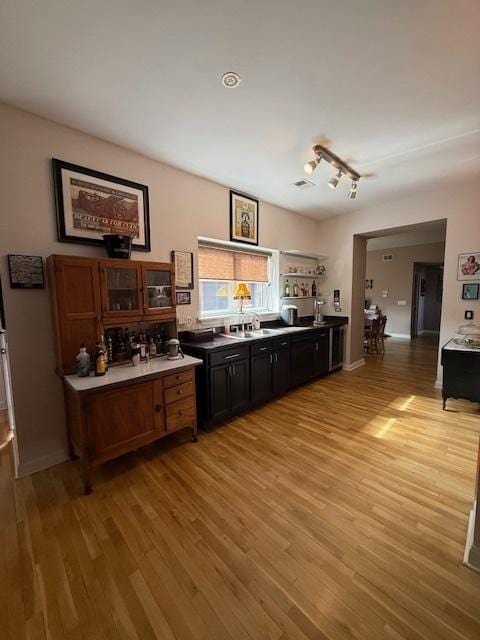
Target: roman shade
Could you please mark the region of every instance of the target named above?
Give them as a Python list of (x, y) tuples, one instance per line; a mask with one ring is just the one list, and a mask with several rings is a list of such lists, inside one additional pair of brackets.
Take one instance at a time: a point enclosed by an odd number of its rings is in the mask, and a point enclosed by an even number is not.
[(268, 260), (269, 256), (267, 254), (250, 252), (209, 246), (199, 245), (198, 250), (198, 273), (199, 279), (222, 280), (254, 282), (268, 282)]

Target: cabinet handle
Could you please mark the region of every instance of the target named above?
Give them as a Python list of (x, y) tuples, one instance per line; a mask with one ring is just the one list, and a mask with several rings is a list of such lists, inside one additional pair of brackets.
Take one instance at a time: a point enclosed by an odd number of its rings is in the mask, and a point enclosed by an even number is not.
[(184, 413), (183, 409), (182, 411), (181, 409), (178, 413), (180, 414), (178, 415), (183, 415)]
[(184, 378), (180, 375), (177, 375), (176, 378), (177, 380), (181, 380)]
[(315, 343), (315, 348), (317, 352), (319, 348), (319, 347), (318, 343)]
[(158, 404), (156, 404), (155, 407), (155, 412), (160, 412), (162, 409), (162, 405)]
[(237, 354), (228, 355), (223, 358), (226, 360), (235, 358), (240, 357), (240, 354), (237, 353)]
[(177, 390), (177, 394), (179, 395), (183, 394), (183, 391), (181, 390)]
[(278, 355), (279, 354), (275, 353), (275, 362), (278, 363)]
[(235, 365), (231, 365), (232, 369), (232, 375), (235, 376), (236, 374), (236, 370)]
[(286, 341), (284, 342), (283, 343), (282, 341), (281, 346), (285, 346), (289, 343)]
[(259, 351), (263, 351), (267, 350), (267, 347), (261, 347), (259, 350)]
[(273, 364), (273, 354), (270, 354), (270, 363)]

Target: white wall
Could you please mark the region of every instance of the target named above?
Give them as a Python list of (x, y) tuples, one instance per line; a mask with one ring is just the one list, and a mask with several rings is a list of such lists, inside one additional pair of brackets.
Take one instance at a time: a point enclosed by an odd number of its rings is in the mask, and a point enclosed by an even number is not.
[[(358, 234), (368, 235), (376, 231), (441, 219), (447, 219), (443, 300), (440, 336), (440, 344), (447, 342), (464, 321), (464, 309), (472, 309), (476, 312), (475, 321), (480, 323), (480, 303), (476, 301), (462, 301), (461, 296), (461, 283), (457, 281), (457, 257), (459, 253), (480, 251), (480, 180), (472, 178), (447, 183), (441, 182), (437, 187), (394, 201), (350, 214), (332, 218), (320, 222), (320, 239), (317, 250), (331, 255), (325, 288), (331, 292), (335, 287), (341, 289), (343, 310), (350, 316), (352, 308), (352, 293), (353, 235)], [(347, 362), (354, 362), (363, 358), (363, 348), (361, 343), (350, 341), (351, 327), (347, 328)], [(331, 306), (327, 312), (333, 311)]]
[[(395, 334), (403, 336), (410, 336), (411, 325), (413, 272), (415, 262), (443, 262), (445, 243), (439, 242), (437, 243), (399, 247), (391, 247), (386, 249), (367, 251), (366, 270), (366, 280), (373, 279), (373, 289), (365, 289), (365, 298), (369, 300), (371, 304), (377, 304), (387, 318), (386, 332), (390, 334)], [(384, 254), (393, 254), (393, 260), (389, 261), (382, 260)], [(382, 291), (388, 291), (388, 297), (382, 297)], [(398, 301), (405, 301), (405, 306), (398, 305)], [(432, 288), (432, 283), (428, 283), (427, 291)], [(420, 301), (425, 303), (425, 296), (421, 296)], [(370, 239), (367, 244), (367, 250), (370, 245)]]
[[(152, 246), (151, 254), (137, 253), (132, 257), (142, 260), (169, 261), (171, 249), (195, 251), (198, 235), (229, 240), (229, 195), (228, 188), (181, 171), (107, 142), (4, 105), (0, 105), (0, 174), (2, 178), (2, 209), (0, 223), (0, 249), (2, 282), (7, 282), (6, 253), (21, 253), (47, 256), (53, 253), (80, 255), (105, 255), (102, 249), (57, 242), (51, 164), (54, 157), (149, 185)], [(12, 290), (8, 285), (3, 288), (8, 331), (21, 472), (28, 472), (66, 458), (66, 433), (61, 383), (54, 373), (55, 367), (51, 316), (48, 290)], [(259, 240), (262, 246), (277, 249), (297, 249), (313, 253), (318, 242), (318, 223), (271, 204), (260, 202)], [(198, 288), (192, 294), (192, 306), (180, 309), (181, 314), (196, 316), (198, 307)]]
[(3, 374), (3, 369), (0, 363), (0, 410), (2, 410), (6, 409), (6, 396), (4, 379)]

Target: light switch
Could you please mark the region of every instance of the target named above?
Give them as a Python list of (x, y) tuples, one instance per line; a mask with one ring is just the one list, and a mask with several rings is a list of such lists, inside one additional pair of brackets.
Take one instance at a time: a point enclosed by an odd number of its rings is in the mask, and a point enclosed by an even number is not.
[(406, 306), (407, 304), (408, 303), (404, 300), (398, 300), (397, 304), (400, 306)]

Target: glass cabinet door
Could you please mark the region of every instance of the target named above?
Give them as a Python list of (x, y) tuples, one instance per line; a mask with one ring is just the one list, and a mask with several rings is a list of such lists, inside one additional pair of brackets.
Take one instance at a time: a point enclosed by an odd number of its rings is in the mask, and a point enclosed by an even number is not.
[(143, 270), (145, 302), (146, 313), (153, 315), (160, 314), (171, 311), (175, 304), (173, 298), (174, 294), (172, 273), (171, 269), (167, 268), (148, 267), (144, 266)]
[(104, 303), (106, 306), (105, 312), (109, 315), (131, 315), (141, 313), (141, 308), (139, 292), (141, 285), (139, 275), (139, 271), (136, 266), (120, 266), (106, 265), (104, 271), (104, 283), (106, 291), (106, 299)]

